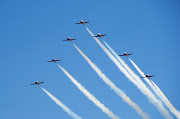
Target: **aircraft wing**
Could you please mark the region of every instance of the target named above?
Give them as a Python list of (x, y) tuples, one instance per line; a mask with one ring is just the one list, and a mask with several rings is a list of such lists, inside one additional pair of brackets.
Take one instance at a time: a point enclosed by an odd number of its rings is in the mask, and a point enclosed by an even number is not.
[(105, 35), (100, 35), (102, 36), (106, 36), (108, 34), (103, 34)]
[(43, 83), (45, 82), (39, 82), (39, 84)]
[(60, 60), (54, 60), (57, 61), (62, 61)]
[(77, 40), (75, 39), (70, 39), (73, 40)]
[(124, 55), (118, 55), (121, 56), (126, 56)]
[(61, 40), (64, 41), (70, 41), (68, 40)]
[(52, 61), (46, 61), (49, 62), (54, 62)]
[(150, 77), (154, 77), (156, 75), (150, 75), (152, 76), (148, 76)]
[(86, 23), (90, 23), (88, 22), (83, 22)]
[(29, 85), (35, 85), (35, 83), (31, 84)]
[(126, 54), (128, 55), (132, 55), (134, 53), (129, 53), (131, 54)]
[(74, 23), (77, 24), (83, 24), (81, 23)]

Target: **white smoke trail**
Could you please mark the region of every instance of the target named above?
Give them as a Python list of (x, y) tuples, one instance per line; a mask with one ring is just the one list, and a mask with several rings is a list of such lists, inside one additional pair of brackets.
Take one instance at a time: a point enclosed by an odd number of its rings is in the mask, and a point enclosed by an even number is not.
[(78, 116), (78, 115), (73, 112), (65, 105), (59, 100), (51, 94), (46, 90), (45, 89), (41, 87), (44, 92), (55, 102), (56, 102), (56, 104), (60, 106), (63, 110), (69, 114), (72, 118), (77, 119), (82, 119), (82, 118)]
[(127, 78), (134, 84), (138, 87), (138, 88), (149, 100), (156, 108), (161, 114), (163, 117), (164, 115), (164, 118), (168, 119), (172, 119), (172, 117), (169, 113), (165, 108), (163, 105), (155, 96), (149, 89), (139, 84), (140, 83), (136, 81), (126, 70), (118, 61), (109, 51), (96, 37), (93, 37), (94, 35), (87, 27), (86, 28), (91, 35), (96, 41), (98, 44), (108, 56), (116, 65), (119, 69), (120, 71), (124, 73)]
[[(179, 115), (179, 119), (180, 119), (180, 113), (178, 113), (178, 112), (167, 99), (166, 101), (167, 98), (164, 96), (163, 95), (163, 94), (160, 90), (156, 85), (156, 84), (152, 83), (154, 82), (151, 83), (149, 79), (145, 77), (144, 79), (151, 88), (155, 93), (164, 103), (169, 109), (172, 113), (176, 115), (177, 119)], [(143, 78), (145, 75), (137, 65), (129, 58), (130, 61), (135, 68), (140, 74)], [(152, 85), (154, 84), (154, 86)]]
[[(119, 61), (127, 70), (138, 82), (140, 84), (144, 87), (146, 87), (146, 86), (141, 80), (129, 67), (118, 55), (108, 44), (104, 41), (105, 44), (114, 55)], [(145, 77), (144, 79), (151, 88), (160, 99), (162, 97), (160, 96), (158, 91), (152, 84), (149, 80), (149, 79)], [(144, 74), (136, 64), (129, 58), (128, 58), (137, 71), (139, 72), (142, 77), (146, 76)]]
[[(151, 88), (156, 94), (158, 97), (158, 92), (152, 84), (149, 79), (145, 77), (144, 79)], [(146, 76), (145, 75), (137, 65), (129, 58), (128, 58), (137, 71), (139, 72), (142, 77)], [(138, 78), (139, 78), (139, 77), (138, 76)]]
[[(144, 78), (144, 79), (151, 88), (155, 93), (164, 103), (175, 116), (180, 119), (180, 112), (174, 108), (172, 104), (170, 102), (158, 87), (153, 81), (149, 82), (151, 81), (147, 78)], [(140, 74), (143, 78), (145, 75), (137, 65), (129, 58), (130, 61), (136, 69)]]
[(146, 78), (144, 73), (143, 73), (139, 67), (129, 58), (128, 58), (137, 71), (139, 72), (142, 77), (145, 77), (145, 78), (143, 78), (151, 88), (155, 93), (159, 98), (159, 93), (156, 89), (152, 84), (148, 78)]
[[(108, 48), (114, 55), (118, 60), (126, 69), (137, 81), (139, 84), (146, 88), (146, 86), (142, 81), (129, 67), (118, 55), (108, 44), (104, 41), (105, 44)], [(128, 58), (133, 65), (136, 69), (141, 75), (142, 77), (146, 76), (144, 74), (133, 61), (129, 58)], [(158, 94), (158, 92), (157, 91), (150, 81), (146, 78), (144, 78), (145, 80), (148, 84), (153, 90), (156, 94), (157, 96)]]
[(123, 72), (128, 79), (136, 85), (138, 85), (138, 82), (132, 78), (129, 74), (122, 66), (118, 61), (108, 50), (96, 37), (93, 37), (94, 35), (87, 27), (86, 28), (90, 34), (95, 40), (98, 44), (108, 56), (117, 66), (120, 70), (121, 71)]
[(177, 110), (171, 103), (164, 94), (155, 83), (151, 80), (151, 81), (159, 93), (160, 95), (157, 96), (164, 102), (164, 103), (175, 116), (179, 119), (180, 119), (180, 111)]
[(116, 92), (118, 96), (119, 96), (134, 109), (135, 109), (136, 112), (144, 119), (149, 119), (148, 115), (142, 111), (142, 109), (135, 103), (121, 90), (117, 87), (116, 86), (115, 84), (110, 81), (111, 80), (107, 78), (105, 74), (103, 74), (99, 68), (83, 53), (77, 46), (73, 44), (74, 46), (78, 51), (84, 58), (95, 71), (99, 76), (101, 78), (102, 78), (105, 83), (110, 86), (110, 88)]
[(103, 105), (105, 104), (103, 104), (98, 100), (89, 92), (78, 82), (63, 68), (58, 64), (58, 65), (60, 68), (67, 76), (78, 88), (86, 97), (90, 100), (98, 107), (111, 118), (114, 119), (119, 119), (119, 117), (114, 114), (113, 115), (113, 111), (112, 113), (108, 108)]
[(146, 87), (146, 86), (141, 80), (129, 67), (118, 55), (108, 44), (104, 41), (105, 44), (112, 53), (124, 67), (129, 73), (131, 75), (135, 78), (133, 79), (136, 79), (137, 82), (144, 87)]

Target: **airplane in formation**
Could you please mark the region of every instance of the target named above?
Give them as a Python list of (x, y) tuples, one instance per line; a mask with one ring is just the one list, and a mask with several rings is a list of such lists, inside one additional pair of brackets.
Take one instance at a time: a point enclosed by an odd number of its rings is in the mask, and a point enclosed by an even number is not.
[(77, 24), (81, 24), (86, 25), (84, 24), (88, 23), (90, 22), (85, 22), (82, 20), (81, 19), (79, 23), (74, 23)]
[(40, 85), (41, 83), (45, 83), (43, 82), (34, 81), (36, 82), (32, 84), (29, 85)]
[(147, 74), (143, 77), (140, 78), (148, 78), (156, 76), (154, 75), (149, 75)]
[(128, 55), (132, 55), (134, 53), (127, 54), (125, 51), (123, 55), (118, 55), (120, 56), (124, 56), (128, 57)]
[(92, 37), (100, 37), (101, 39), (102, 36), (106, 36), (107, 34), (100, 35), (102, 34), (99, 33), (95, 36)]
[(62, 61), (60, 60), (55, 60), (54, 58), (51, 60), (46, 62), (55, 62), (56, 63), (58, 61)]
[(72, 39), (68, 37), (66, 37), (68, 38), (62, 41), (71, 41), (72, 43), (72, 40), (76, 40), (77, 39)]

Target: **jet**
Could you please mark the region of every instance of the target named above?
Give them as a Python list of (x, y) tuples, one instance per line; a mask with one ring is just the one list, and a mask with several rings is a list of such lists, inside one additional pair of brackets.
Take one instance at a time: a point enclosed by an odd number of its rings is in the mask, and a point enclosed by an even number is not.
[(45, 83), (43, 82), (34, 81), (36, 82), (32, 84), (29, 85), (40, 85), (41, 83)]
[(55, 60), (54, 58), (51, 60), (46, 62), (55, 62), (56, 63), (58, 61), (62, 61), (60, 60)]
[(75, 39), (70, 39), (68, 36), (66, 40), (62, 40), (65, 41), (71, 41), (72, 43), (72, 40), (77, 40)]
[(100, 35), (102, 34), (98, 33), (97, 36), (92, 36), (95, 37), (100, 37), (101, 39), (102, 36), (106, 36), (107, 34)]
[(140, 78), (147, 78), (154, 77), (156, 75), (151, 75), (151, 76), (147, 74), (143, 77)]
[(80, 20), (80, 23), (74, 23), (77, 24), (81, 24), (86, 25), (84, 24), (88, 23), (90, 22), (85, 22), (82, 20)]
[(128, 57), (128, 55), (132, 55), (134, 53), (127, 54), (125, 51), (123, 55), (118, 55), (120, 56), (124, 56)]

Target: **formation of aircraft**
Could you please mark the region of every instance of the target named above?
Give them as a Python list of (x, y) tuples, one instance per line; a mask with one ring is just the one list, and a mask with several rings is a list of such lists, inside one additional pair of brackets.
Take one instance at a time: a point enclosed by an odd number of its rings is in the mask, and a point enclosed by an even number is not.
[(102, 34), (99, 33), (95, 36), (92, 37), (100, 37), (101, 39), (102, 36), (106, 36), (107, 34), (100, 35)]
[(79, 23), (74, 23), (77, 24), (81, 24), (86, 25), (84, 24), (88, 23), (90, 22), (85, 22), (82, 20), (81, 19)]
[(77, 39), (72, 39), (68, 37), (67, 38), (66, 40), (62, 40), (64, 41), (68, 41), (72, 42), (72, 40), (76, 40)]
[(51, 60), (46, 62), (55, 62), (56, 63), (58, 61), (62, 61), (60, 60), (55, 60), (54, 58)]
[(124, 56), (128, 57), (128, 55), (132, 55), (134, 53), (127, 54), (125, 51), (123, 55), (118, 55), (120, 56)]
[(148, 78), (156, 76), (154, 75), (149, 75), (147, 74), (143, 77), (140, 78)]
[[(102, 38), (102, 36), (106, 36), (107, 34), (100, 35), (102, 34), (99, 33), (95, 36), (92, 37), (98, 37)], [(140, 78), (148, 78), (156, 76), (154, 75), (149, 75), (147, 74), (143, 77)], [(79, 23), (74, 23), (77, 24), (81, 24), (86, 25), (84, 24), (88, 23), (90, 22), (85, 22), (82, 20), (81, 19)], [(45, 83), (43, 82), (34, 81), (36, 82), (35, 83), (29, 85), (40, 85), (41, 83)], [(68, 37), (66, 37), (68, 38), (62, 41), (68, 41), (72, 42), (72, 40), (76, 40), (77, 39), (72, 39)], [(120, 56), (124, 56), (128, 57), (128, 55), (132, 55), (134, 53), (127, 54), (125, 51), (123, 55), (118, 55)], [(58, 61), (62, 61), (60, 60), (55, 60), (54, 58), (51, 60), (46, 62), (55, 62), (56, 63)]]
[(29, 85), (40, 85), (41, 83), (45, 83), (43, 82), (34, 81), (36, 82), (32, 84)]

